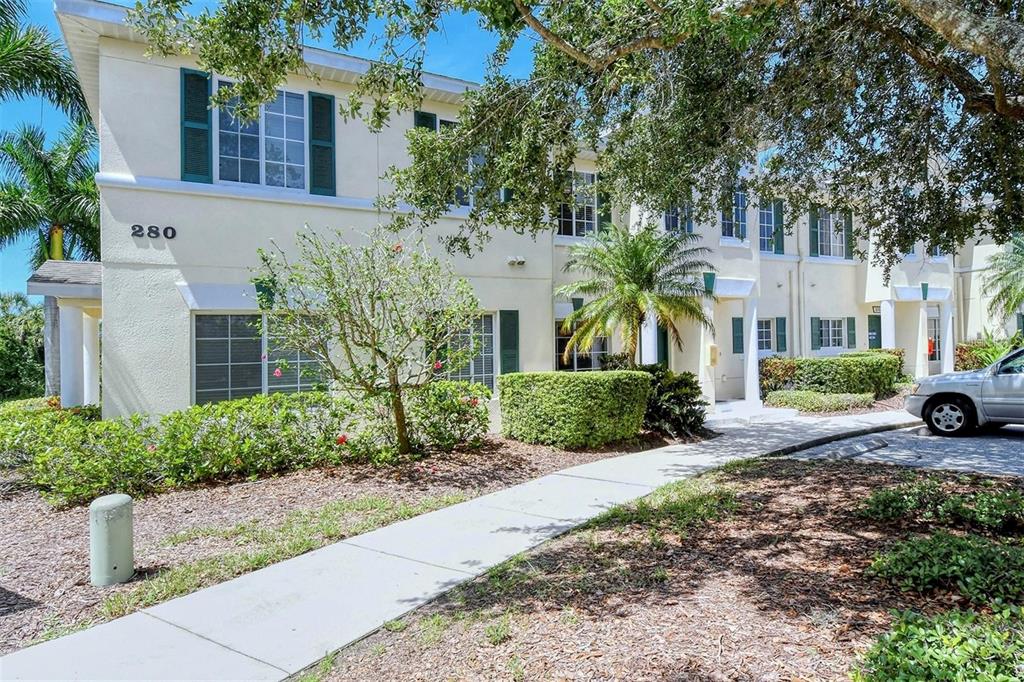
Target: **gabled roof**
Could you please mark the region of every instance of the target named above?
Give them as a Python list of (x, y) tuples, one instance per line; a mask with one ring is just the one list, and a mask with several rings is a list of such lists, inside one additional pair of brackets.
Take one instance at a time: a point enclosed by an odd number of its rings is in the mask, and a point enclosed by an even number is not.
[(69, 298), (90, 298), (99, 299), (101, 294), (102, 266), (98, 261), (79, 261), (47, 260), (30, 277), (27, 284), (27, 293), (31, 295), (39, 295)]
[[(98, 120), (98, 87), (99, 37), (106, 37), (140, 43), (146, 42), (139, 33), (125, 24), (126, 7), (96, 0), (55, 0), (54, 8), (64, 39), (75, 65), (85, 97), (94, 120)], [(305, 45), (304, 50), (306, 62), (312, 72), (325, 80), (354, 84), (368, 69), (372, 61)], [(456, 104), (460, 103), (465, 92), (480, 87), (477, 83), (425, 72), (422, 79), (426, 99)]]

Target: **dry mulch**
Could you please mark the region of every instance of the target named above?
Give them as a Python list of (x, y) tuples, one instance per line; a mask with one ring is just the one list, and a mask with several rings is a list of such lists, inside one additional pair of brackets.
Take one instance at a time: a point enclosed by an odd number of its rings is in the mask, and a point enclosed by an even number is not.
[[(887, 544), (914, 529), (910, 526), (877, 524), (856, 515), (857, 505), (874, 489), (904, 482), (910, 474), (895, 467), (851, 462), (800, 462), (767, 459), (746, 470), (717, 474), (719, 480), (736, 488), (738, 507), (733, 515), (695, 527), (682, 536), (633, 525), (577, 531), (535, 549), (508, 571), (481, 578), (424, 607), (402, 622), (338, 653), (329, 680), (347, 680), (845, 680), (858, 655), (891, 625), (890, 610), (912, 608), (928, 614), (962, 604), (955, 595), (918, 595), (903, 593), (863, 573), (870, 562)], [(507, 625), (508, 640), (494, 644), (494, 635)]]
[(30, 645), (48, 630), (95, 617), (103, 600), (114, 590), (131, 589), (143, 578), (177, 565), (230, 551), (232, 541), (214, 537), (201, 537), (170, 547), (166, 538), (196, 528), (226, 529), (255, 519), (265, 526), (281, 522), (291, 511), (316, 509), (331, 501), (376, 496), (411, 504), (453, 493), (471, 497), (501, 489), (570, 466), (667, 444), (654, 435), (627, 444), (595, 451), (569, 452), (490, 437), (481, 448), (437, 455), (395, 466), (379, 467), (356, 464), (299, 471), (268, 479), (232, 482), (186, 490), (178, 490), (134, 501), (134, 534), (137, 580), (112, 588), (96, 588), (89, 584), (88, 507), (54, 510), (32, 490), (0, 481), (0, 655)]

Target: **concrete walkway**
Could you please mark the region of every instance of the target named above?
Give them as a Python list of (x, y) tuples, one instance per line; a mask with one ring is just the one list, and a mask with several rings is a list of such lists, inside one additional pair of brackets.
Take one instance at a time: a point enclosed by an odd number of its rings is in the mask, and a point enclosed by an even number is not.
[(580, 524), (615, 505), (646, 495), (660, 485), (699, 473), (732, 460), (766, 454), (782, 454), (829, 439), (908, 426), (919, 422), (904, 412), (889, 412), (823, 419), (797, 417), (784, 422), (718, 428), (724, 435), (706, 442), (660, 448), (578, 466), (358, 536), (122, 618), (0, 658), (0, 679), (73, 679), (280, 680), (298, 672), (327, 655), (495, 565)]

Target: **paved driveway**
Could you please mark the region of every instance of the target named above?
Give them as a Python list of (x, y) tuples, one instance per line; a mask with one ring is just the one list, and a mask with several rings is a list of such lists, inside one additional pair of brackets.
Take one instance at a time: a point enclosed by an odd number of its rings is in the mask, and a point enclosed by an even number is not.
[(1009, 426), (994, 432), (982, 432), (966, 438), (951, 438), (934, 436), (924, 427), (910, 429), (854, 438), (796, 453), (792, 457), (802, 459), (822, 458), (836, 453), (837, 448), (854, 444), (884, 441), (888, 446), (853, 457), (855, 461), (878, 462), (918, 467), (949, 469), (999, 475), (1024, 476), (1024, 426)]

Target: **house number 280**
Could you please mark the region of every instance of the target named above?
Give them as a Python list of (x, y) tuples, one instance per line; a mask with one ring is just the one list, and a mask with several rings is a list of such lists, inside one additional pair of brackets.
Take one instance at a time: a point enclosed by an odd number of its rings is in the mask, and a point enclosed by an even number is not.
[(166, 239), (174, 239), (176, 236), (176, 229), (172, 226), (168, 226), (161, 228), (155, 225), (144, 226), (139, 224), (135, 224), (131, 226), (131, 235), (134, 237), (160, 238), (161, 236)]

